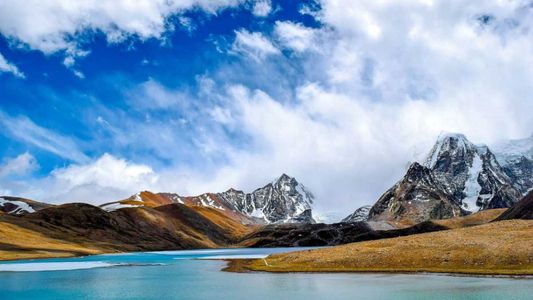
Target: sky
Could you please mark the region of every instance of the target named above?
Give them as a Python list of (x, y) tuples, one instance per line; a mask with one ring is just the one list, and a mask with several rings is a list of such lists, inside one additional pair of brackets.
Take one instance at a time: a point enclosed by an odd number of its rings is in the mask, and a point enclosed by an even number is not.
[(520, 0), (412, 0), (396, 1), (374, 0), (324, 0), (292, 1), (258, 0), (144, 0), (136, 1), (0, 0), (0, 181), (0, 194), (21, 196), (52, 203), (81, 202), (99, 204), (123, 198), (142, 190), (193, 195), (236, 188), (249, 192), (287, 172), (315, 194), (314, 214), (321, 220), (338, 220), (362, 205), (374, 203), (382, 193), (402, 177), (409, 163), (423, 159), (441, 132), (463, 132), (472, 142), (490, 144), (504, 140), (527, 137), (533, 133), (533, 2)]

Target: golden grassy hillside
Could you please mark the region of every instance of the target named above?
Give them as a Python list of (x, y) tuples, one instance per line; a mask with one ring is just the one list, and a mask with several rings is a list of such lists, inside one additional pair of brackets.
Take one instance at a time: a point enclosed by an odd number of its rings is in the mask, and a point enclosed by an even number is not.
[(231, 262), (227, 269), (231, 271), (244, 271), (249, 270), (275, 272), (433, 272), (483, 274), (533, 274), (533, 220), (511, 220), (491, 223), (483, 225), (381, 240), (355, 243), (328, 248), (274, 255), (262, 260), (235, 261)]
[(489, 209), (480, 211), (466, 216), (447, 219), (439, 220), (433, 220), (434, 223), (447, 227), (451, 229), (467, 227), (480, 225), (488, 223), (494, 220), (507, 210), (505, 207), (500, 209)]
[(146, 207), (124, 208), (110, 213), (92, 205), (76, 203), (47, 208), (35, 213), (22, 216), (1, 215), (0, 220), (0, 260), (7, 260), (52, 257), (63, 257), (116, 252), (168, 250), (208, 248), (230, 247), (236, 244), (244, 234), (248, 233), (250, 228), (230, 218), (221, 211), (205, 207), (190, 207), (180, 204), (170, 204), (154, 208)]
[(97, 254), (108, 252), (113, 252), (109, 249), (93, 245), (70, 242), (63, 240), (51, 238), (41, 233), (6, 222), (0, 220), (0, 260), (10, 260), (36, 258), (63, 257), (67, 257), (84, 255)]

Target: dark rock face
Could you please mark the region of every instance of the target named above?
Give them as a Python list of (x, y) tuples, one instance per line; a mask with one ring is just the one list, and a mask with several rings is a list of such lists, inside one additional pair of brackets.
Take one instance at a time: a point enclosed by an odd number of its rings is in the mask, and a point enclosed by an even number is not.
[(527, 194), (526, 196), (516, 203), (510, 208), (497, 218), (496, 221), (502, 220), (519, 219), (524, 219), (533, 220), (533, 191)]
[(431, 170), (417, 163), (413, 163), (408, 170), (404, 178), (383, 194), (369, 212), (369, 220), (376, 221), (407, 221), (416, 223), (432, 219), (441, 219), (464, 215), (465, 214), (451, 194), (446, 193), (446, 189), (437, 181), (433, 177)]
[(342, 220), (341, 222), (347, 223), (356, 222), (367, 221), (370, 210), (372, 206), (368, 205), (361, 207), (357, 209), (353, 213)]
[(332, 246), (355, 242), (397, 237), (420, 233), (437, 231), (449, 229), (446, 227), (429, 222), (421, 223), (408, 228), (391, 230), (380, 231), (372, 230), (366, 222), (353, 222), (351, 223), (319, 224), (297, 224), (269, 225), (243, 238), (241, 244), (251, 247), (292, 247), (315, 246)]

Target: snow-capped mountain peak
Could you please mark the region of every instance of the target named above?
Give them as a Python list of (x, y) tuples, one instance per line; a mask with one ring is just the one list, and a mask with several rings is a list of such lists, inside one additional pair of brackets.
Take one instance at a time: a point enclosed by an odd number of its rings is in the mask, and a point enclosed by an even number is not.
[[(381, 196), (370, 210), (369, 215), (369, 220), (406, 220), (419, 222), (424, 220), (444, 218), (471, 213), (485, 209), (510, 207), (521, 198), (521, 192), (512, 184), (516, 183), (504, 170), (489, 147), (485, 145), (477, 145), (468, 140), (464, 134), (456, 133), (443, 133), (439, 137), (422, 164), (412, 163), (404, 177)], [(524, 180), (526, 187), (528, 182)]]
[(243, 219), (267, 223), (314, 223), (312, 212), (313, 194), (308, 190), (294, 178), (284, 174), (263, 187), (248, 193), (231, 188), (224, 192), (216, 193), (206, 193), (196, 196), (182, 196), (172, 193), (163, 193), (155, 194), (147, 192), (142, 192), (122, 201), (109, 203), (102, 206), (105, 210), (108, 207), (113, 210), (125, 207), (131, 207), (132, 204), (139, 205), (157, 206), (172, 203), (179, 203), (187, 205), (212, 207), (243, 218)]
[(426, 167), (430, 168), (433, 176), (444, 188), (446, 192), (456, 199), (464, 210), (472, 212), (487, 208), (508, 207), (519, 198), (518, 193), (512, 186), (511, 179), (507, 176), (491, 151), (486, 145), (476, 145), (469, 141), (464, 134), (456, 133), (445, 133), (440, 135), (424, 163)]
[(437, 139), (436, 143), (432, 148), (430, 152), (425, 160), (424, 165), (429, 168), (434, 168), (439, 161), (442, 156), (463, 156), (466, 154), (475, 152), (477, 147), (467, 139), (465, 135), (460, 133), (441, 133)]
[(342, 220), (341, 222), (347, 223), (360, 222), (367, 221), (369, 213), (369, 212), (372, 207), (371, 205), (366, 205), (357, 209), (351, 214)]
[[(262, 215), (267, 223), (278, 222), (314, 222), (311, 212), (311, 208), (314, 198), (313, 194), (310, 192), (294, 178), (285, 174), (283, 174), (272, 182), (261, 188), (254, 191), (246, 197), (248, 208), (245, 210), (250, 214)], [(260, 213), (257, 212), (260, 208)]]

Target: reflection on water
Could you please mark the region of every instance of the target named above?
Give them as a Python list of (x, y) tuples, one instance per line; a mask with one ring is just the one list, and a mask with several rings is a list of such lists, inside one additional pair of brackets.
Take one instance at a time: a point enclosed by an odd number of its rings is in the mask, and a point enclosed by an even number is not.
[[(279, 274), (257, 273), (238, 274), (218, 271), (225, 265), (224, 261), (196, 259), (198, 258), (245, 257), (261, 257), (270, 253), (296, 250), (293, 248), (277, 249), (235, 249), (157, 252), (105, 255), (78, 258), (25, 261), (1, 263), (0, 270), (30, 270), (34, 272), (0, 272), (0, 299), (223, 299), (404, 299), (532, 299), (533, 291), (533, 279), (524, 279), (473, 277), (459, 277), (438, 275), (366, 274)], [(34, 270), (51, 270), (50, 265), (61, 271), (38, 271)]]

